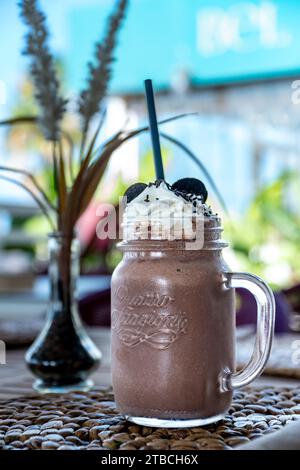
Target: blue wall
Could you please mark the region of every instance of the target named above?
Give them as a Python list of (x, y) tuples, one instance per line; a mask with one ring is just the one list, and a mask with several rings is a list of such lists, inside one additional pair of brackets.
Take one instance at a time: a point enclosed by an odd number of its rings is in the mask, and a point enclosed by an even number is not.
[[(194, 81), (200, 83), (210, 83), (259, 78), (300, 72), (300, 2), (296, 0), (213, 0), (131, 0), (131, 5), (125, 27), (122, 31), (113, 85), (113, 89), (120, 92), (139, 91), (145, 76), (151, 76), (158, 87), (168, 87), (172, 77), (177, 71), (185, 69)], [(96, 6), (82, 6), (72, 10), (68, 18), (70, 29), (70, 52), (68, 64), (69, 76), (73, 86), (77, 88), (79, 81), (79, 71), (84, 70), (83, 63), (91, 54), (91, 45), (102, 29), (103, 21), (114, 1), (107, 0)]]
[[(227, 82), (233, 80), (240, 80), (300, 73), (300, 0), (131, 0), (127, 20), (121, 33), (112, 88), (113, 92), (134, 92), (142, 90), (142, 80), (149, 75), (155, 80), (156, 87), (168, 87), (173, 75), (182, 69), (186, 70), (195, 82), (204, 83)], [(94, 41), (102, 37), (106, 17), (116, 2), (111, 0), (40, 0), (48, 16), (49, 26), (52, 33), (51, 44), (58, 56), (64, 60), (68, 87), (75, 91), (82, 87), (86, 74), (86, 62), (92, 57)], [(1, 28), (0, 33), (0, 80), (4, 80), (10, 90), (15, 87), (26, 65), (26, 59), (19, 56), (23, 45), (22, 36), (25, 30), (18, 16), (18, 9), (14, 0), (1, 0), (0, 5)]]

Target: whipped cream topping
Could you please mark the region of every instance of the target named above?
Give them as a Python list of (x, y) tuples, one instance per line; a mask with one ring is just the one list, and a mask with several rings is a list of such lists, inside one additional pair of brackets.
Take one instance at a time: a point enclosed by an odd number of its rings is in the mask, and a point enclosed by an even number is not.
[[(169, 185), (163, 181), (154, 183), (151, 183), (136, 197), (126, 206), (124, 214), (124, 221), (123, 226), (126, 230), (125, 235), (127, 239), (137, 238), (166, 239), (192, 239), (195, 235), (195, 220), (204, 219), (213, 215), (212, 211), (207, 205), (202, 202), (202, 197), (197, 195), (189, 194), (171, 190)], [(150, 238), (149, 231), (151, 232)]]

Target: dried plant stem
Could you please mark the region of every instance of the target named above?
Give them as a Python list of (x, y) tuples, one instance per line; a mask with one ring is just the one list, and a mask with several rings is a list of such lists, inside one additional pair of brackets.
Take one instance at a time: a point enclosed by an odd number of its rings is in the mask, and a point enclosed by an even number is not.
[(74, 173), (74, 169), (73, 167), (74, 163), (73, 159), (74, 155), (74, 144), (73, 140), (69, 134), (67, 132), (63, 131), (62, 132), (62, 136), (66, 141), (67, 142), (69, 147), (68, 160), (68, 167), (69, 177), (72, 185), (73, 183), (75, 178)]
[(117, 41), (117, 35), (124, 19), (129, 0), (119, 0), (116, 8), (108, 20), (107, 29), (103, 41), (96, 44), (95, 59), (95, 63), (88, 63), (89, 74), (87, 87), (81, 92), (79, 102), (79, 110), (82, 120), (82, 139), (80, 147), (80, 158), (83, 155), (90, 123), (93, 117), (101, 108), (102, 103), (107, 93), (107, 89), (112, 75), (112, 65), (114, 61), (114, 56), (113, 56)]
[(19, 0), (19, 4), (21, 16), (24, 22), (28, 27), (28, 32), (25, 38), (25, 45), (24, 54), (31, 56), (30, 72), (35, 85), (35, 96), (40, 107), (39, 123), (46, 139), (52, 141), (57, 141), (60, 137), (60, 126), (67, 104), (67, 100), (60, 96), (59, 85), (53, 56), (51, 54), (48, 43), (49, 37), (45, 14), (40, 10), (37, 0)]
[(38, 120), (37, 116), (18, 116), (14, 118), (11, 118), (0, 121), (0, 125), (11, 125), (28, 123), (31, 124), (35, 124), (39, 121)]
[(87, 138), (87, 129), (84, 129), (82, 133), (81, 144), (80, 142), (79, 158), (80, 162), (82, 162), (84, 158), (84, 149), (86, 144)]
[(59, 163), (58, 167), (59, 171), (58, 177), (59, 193), (60, 210), (62, 218), (64, 215), (67, 194), (66, 175), (64, 159), (63, 148), (61, 141), (59, 141), (58, 146), (59, 154), (58, 159), (59, 157)]
[[(37, 125), (38, 123), (38, 117), (36, 116), (31, 116), (26, 115), (22, 116), (17, 116), (13, 118), (10, 118), (0, 121), (0, 126), (3, 125), (8, 125), (29, 124)], [(72, 138), (68, 132), (64, 130), (62, 130), (62, 134), (65, 139), (68, 143), (73, 154), (74, 144), (73, 140)]]
[(78, 173), (76, 177), (72, 187), (70, 191), (66, 196), (66, 211), (64, 223), (64, 230), (69, 234), (72, 229), (72, 224), (74, 226), (79, 217), (78, 211), (76, 214), (76, 210), (79, 211), (79, 202), (78, 198), (81, 193), (82, 186), (84, 183), (84, 179), (89, 167), (89, 165), (93, 155), (93, 151), (97, 137), (100, 131), (103, 121), (101, 120), (97, 128), (91, 141), (87, 152), (82, 162)]
[(93, 154), (94, 149), (96, 142), (97, 139), (102, 128), (106, 115), (106, 110), (104, 110), (101, 115), (101, 117), (98, 125), (92, 138), (87, 151), (84, 158), (83, 157), (80, 169), (80, 173), (84, 173), (91, 161)]
[(58, 166), (56, 150), (56, 141), (52, 141), (52, 159), (53, 175), (53, 179), (54, 189), (57, 196), (57, 200), (56, 204), (57, 210), (57, 224), (59, 230), (61, 226), (61, 222), (60, 205), (59, 200), (58, 179)]
[(0, 171), (5, 171), (13, 173), (22, 174), (30, 179), (30, 180), (46, 204), (47, 204), (48, 208), (54, 211), (58, 211), (57, 210), (50, 200), (47, 195), (39, 184), (34, 175), (26, 170), (13, 168), (11, 167), (4, 166), (0, 166)]
[(5, 181), (10, 182), (17, 185), (23, 189), (28, 193), (30, 194), (37, 204), (49, 222), (50, 226), (51, 226), (52, 230), (55, 230), (55, 226), (48, 212), (47, 208), (44, 204), (39, 198), (39, 197), (34, 194), (25, 184), (13, 178), (5, 176), (0, 174), (0, 179), (4, 180)]
[[(19, 116), (17, 117), (8, 119), (0, 121), (0, 126), (3, 125), (11, 125), (26, 124), (37, 125), (38, 123), (38, 117), (36, 116)], [(69, 146), (69, 173), (71, 182), (73, 183), (74, 179), (73, 159), (74, 153), (74, 143), (72, 138), (69, 133), (64, 130), (61, 130), (62, 137), (65, 139)]]
[[(123, 131), (124, 136), (122, 142), (122, 144), (134, 137), (149, 130), (149, 126), (145, 124), (145, 126), (139, 128), (132, 131)], [(185, 113), (173, 116), (173, 117), (168, 118), (158, 121), (158, 124), (161, 125), (178, 120), (180, 119), (198, 115), (200, 114), (196, 112), (191, 112), (193, 113)], [(119, 134), (119, 132), (112, 137), (107, 140), (104, 144), (105, 147), (107, 145), (111, 143)]]
[(71, 297), (72, 291), (71, 280), (71, 276), (72, 248), (72, 244), (74, 237), (73, 233), (69, 236), (64, 233), (64, 236), (62, 240), (62, 249), (60, 253), (59, 266), (60, 264), (60, 270), (59, 270), (61, 278), (62, 284), (62, 293), (64, 308), (68, 311), (71, 305)]
[(64, 233), (70, 236), (73, 232), (74, 227), (77, 221), (90, 202), (95, 192), (107, 165), (110, 157), (114, 150), (120, 146), (122, 142), (120, 135), (117, 135), (109, 144), (104, 147), (95, 159), (91, 165), (87, 165), (89, 159), (88, 155), (85, 161), (86, 167), (81, 166), (80, 170), (76, 178), (73, 186), (68, 194), (64, 222)]
[(123, 142), (122, 139), (122, 133), (120, 132), (110, 144), (106, 146), (101, 152), (99, 157), (88, 167), (83, 179), (80, 189), (78, 201), (79, 203), (77, 208), (78, 210), (77, 217), (79, 218), (86, 209), (91, 201), (93, 196), (96, 191), (102, 177), (109, 161), (110, 157), (115, 150), (120, 147)]
[(100, 120), (93, 137), (92, 138), (88, 149), (86, 153), (86, 156), (84, 156), (84, 149), (86, 144), (87, 138), (87, 133), (83, 133), (81, 142), (80, 147), (80, 161), (84, 166), (86, 163), (85, 161), (88, 155), (90, 159), (90, 154), (93, 149), (96, 142), (96, 140), (103, 126), (107, 113), (107, 109), (105, 109), (101, 112), (100, 119)]

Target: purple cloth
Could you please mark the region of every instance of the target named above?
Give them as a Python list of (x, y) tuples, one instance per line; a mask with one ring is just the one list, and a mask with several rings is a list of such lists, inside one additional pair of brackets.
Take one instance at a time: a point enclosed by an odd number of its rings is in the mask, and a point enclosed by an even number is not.
[(90, 326), (110, 326), (110, 309), (111, 297), (110, 288), (105, 290), (97, 293), (91, 294), (82, 299), (79, 303), (79, 309), (82, 320), (83, 318), (84, 323)]
[[(256, 324), (256, 302), (252, 294), (248, 290), (238, 288), (237, 291), (237, 325)], [(288, 317), (291, 311), (291, 307), (285, 297), (282, 293), (278, 292), (274, 294), (276, 307), (275, 332), (278, 333), (289, 331), (288, 322)]]

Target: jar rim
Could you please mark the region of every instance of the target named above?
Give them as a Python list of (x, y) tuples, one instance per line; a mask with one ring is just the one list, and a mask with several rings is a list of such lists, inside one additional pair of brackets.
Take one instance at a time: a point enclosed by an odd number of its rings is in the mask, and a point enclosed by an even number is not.
[(191, 227), (187, 227), (187, 233), (184, 223), (177, 232), (172, 230), (168, 232), (162, 227), (157, 228), (151, 223), (147, 226), (139, 226), (139, 220), (136, 224), (133, 222), (123, 224), (122, 228), (124, 229), (123, 233), (124, 237), (117, 246), (123, 251), (136, 249), (145, 250), (173, 249), (196, 250), (219, 250), (228, 246), (227, 242), (221, 239), (221, 234), (223, 230), (220, 217), (215, 216), (202, 218), (203, 223), (198, 231), (197, 225), (192, 225), (192, 233), (190, 230)]
[(149, 239), (138, 239), (134, 240), (123, 240), (117, 244), (117, 248), (121, 251), (134, 251), (138, 250), (145, 251), (172, 251), (176, 250), (181, 251), (195, 251), (199, 252), (204, 251), (214, 251), (221, 250), (229, 246), (228, 242), (222, 240), (204, 241), (204, 242), (201, 248), (192, 248), (194, 240), (171, 240), (163, 239), (159, 240)]

